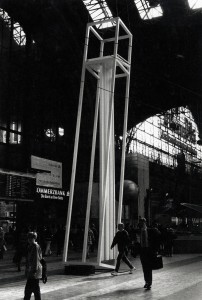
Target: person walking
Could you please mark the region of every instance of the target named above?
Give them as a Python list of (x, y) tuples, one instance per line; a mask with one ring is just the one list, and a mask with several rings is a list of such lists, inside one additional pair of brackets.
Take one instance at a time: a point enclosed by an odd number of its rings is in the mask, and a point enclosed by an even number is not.
[(44, 234), (45, 244), (45, 251), (44, 256), (50, 256), (52, 253), (51, 249), (52, 237), (53, 237), (51, 231), (50, 227), (46, 227), (48, 228), (45, 228)]
[(6, 251), (6, 244), (4, 236), (4, 232), (3, 227), (0, 227), (0, 259), (3, 259), (4, 252)]
[(57, 256), (61, 255), (62, 251), (62, 248), (64, 244), (65, 232), (65, 231), (61, 225), (58, 225), (57, 230), (54, 236), (54, 237), (56, 244), (57, 250), (56, 254)]
[(160, 232), (156, 227), (154, 228), (148, 228), (146, 223), (146, 219), (144, 218), (140, 218), (139, 220), (140, 236), (140, 259), (142, 266), (144, 277), (145, 283), (144, 287), (148, 290), (150, 290), (152, 285), (152, 261), (155, 254), (159, 249), (160, 233)]
[(118, 275), (119, 267), (120, 269), (120, 263), (122, 259), (129, 267), (130, 269), (130, 273), (131, 275), (136, 268), (131, 264), (131, 263), (127, 257), (128, 248), (129, 240), (129, 236), (128, 232), (124, 229), (124, 225), (123, 223), (119, 223), (118, 226), (118, 231), (115, 236), (112, 243), (111, 248), (112, 250), (115, 245), (119, 246), (118, 247), (118, 251), (119, 251), (117, 258), (116, 266), (114, 271), (111, 274), (115, 276)]
[(42, 253), (41, 249), (37, 242), (36, 243), (37, 236), (36, 232), (29, 232), (28, 235), (28, 245), (29, 243), (26, 264), (25, 275), (27, 279), (27, 280), (24, 293), (24, 300), (30, 300), (31, 298), (32, 293), (34, 293), (35, 300), (41, 300), (41, 295), (40, 290), (39, 281), (42, 277), (42, 264), (41, 266)]
[(87, 245), (87, 258), (90, 258), (90, 252), (94, 243), (95, 239), (94, 234), (91, 228), (91, 226), (89, 226), (88, 234)]
[(28, 245), (27, 238), (27, 233), (25, 228), (23, 228), (18, 234), (17, 232), (15, 243), (16, 250), (13, 258), (13, 262), (15, 263), (17, 267), (17, 271), (20, 272), (21, 270), (21, 266), (22, 258), (27, 256), (27, 249)]

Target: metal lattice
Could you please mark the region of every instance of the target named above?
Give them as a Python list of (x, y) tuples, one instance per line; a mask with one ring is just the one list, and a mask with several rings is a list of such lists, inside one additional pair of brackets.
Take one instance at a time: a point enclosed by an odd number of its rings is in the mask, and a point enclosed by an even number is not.
[(158, 4), (154, 6), (151, 5), (148, 1), (144, 0), (134, 0), (136, 6), (139, 12), (141, 18), (144, 20), (162, 16), (163, 14), (160, 4)]
[(26, 43), (26, 35), (19, 23), (14, 21), (7, 13), (5, 10), (1, 9), (0, 10), (0, 16), (3, 20), (5, 24), (8, 28), (11, 33), (11, 35), (14, 41), (20, 46), (24, 46)]
[[(106, 20), (112, 18), (112, 15), (110, 10), (105, 0), (83, 0), (83, 2), (88, 10), (90, 15), (94, 22), (95, 21), (101, 21)], [(99, 28), (110, 27), (114, 24), (109, 21), (109, 23), (107, 23), (99, 25)]]

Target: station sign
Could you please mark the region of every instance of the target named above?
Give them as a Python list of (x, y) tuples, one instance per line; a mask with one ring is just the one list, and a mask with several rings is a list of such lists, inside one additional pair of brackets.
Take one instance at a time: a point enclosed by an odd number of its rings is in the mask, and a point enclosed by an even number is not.
[(39, 199), (43, 199), (60, 200), (64, 200), (69, 197), (69, 191), (67, 191), (62, 189), (58, 189), (52, 188), (41, 186), (37, 186), (36, 190), (37, 198)]

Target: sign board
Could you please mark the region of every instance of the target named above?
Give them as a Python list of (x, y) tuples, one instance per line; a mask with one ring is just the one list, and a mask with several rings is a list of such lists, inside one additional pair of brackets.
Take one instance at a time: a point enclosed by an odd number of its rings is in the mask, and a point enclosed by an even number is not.
[(42, 187), (37, 186), (36, 190), (37, 196), (37, 198), (44, 199), (50, 199), (59, 200), (63, 200), (67, 197), (69, 197), (69, 191), (64, 191), (66, 190), (52, 188)]
[(62, 188), (62, 163), (60, 162), (55, 161), (46, 159), (31, 155), (31, 168), (35, 169), (42, 172), (37, 173), (36, 180), (36, 185), (38, 186), (42, 186), (56, 188)]
[(36, 179), (28, 176), (15, 175), (11, 174), (4, 173), (0, 173), (0, 199), (9, 200), (34, 200), (35, 196), (36, 184)]

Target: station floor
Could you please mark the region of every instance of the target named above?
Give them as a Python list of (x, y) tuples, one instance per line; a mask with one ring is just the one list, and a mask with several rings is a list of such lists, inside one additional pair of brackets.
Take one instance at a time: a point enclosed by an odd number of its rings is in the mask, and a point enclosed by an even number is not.
[[(153, 281), (152, 290), (146, 291), (143, 287), (144, 283), (142, 270), (139, 258), (131, 259), (136, 269), (133, 274), (117, 276), (111, 276), (111, 272), (97, 272), (92, 275), (86, 276), (65, 275), (61, 257), (57, 257), (53, 255), (47, 258), (48, 268), (48, 281), (46, 284), (40, 283), (41, 288), (42, 300), (67, 300), (92, 299), (101, 300), (122, 299), (126, 300), (135, 299), (144, 299), (148, 300), (152, 299), (177, 300), (202, 300), (202, 254), (176, 254), (172, 257), (164, 257), (164, 269), (153, 271)], [(18, 300), (23, 299), (25, 282), (24, 273), (24, 266), (21, 272), (17, 272), (15, 266), (12, 262), (12, 254), (7, 251), (3, 260), (0, 260), (0, 300)], [(123, 262), (120, 269), (126, 269)], [(33, 295), (31, 299), (35, 299)]]

